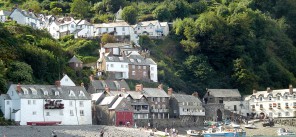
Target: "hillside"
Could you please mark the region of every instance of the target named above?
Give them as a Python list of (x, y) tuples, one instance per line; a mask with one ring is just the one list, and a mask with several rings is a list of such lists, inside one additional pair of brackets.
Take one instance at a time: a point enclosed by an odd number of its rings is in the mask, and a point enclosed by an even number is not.
[[(213, 0), (209, 1), (201, 0), (90, 0), (66, 0), (62, 2), (51, 0), (13, 0), (0, 2), (0, 9), (11, 9), (15, 4), (24, 9), (32, 9), (37, 12), (58, 15), (72, 15), (76, 17), (89, 19), (93, 23), (97, 23), (113, 21), (116, 12), (122, 7), (125, 15), (123, 17), (127, 22), (134, 23), (138, 21), (157, 19), (161, 21), (173, 22), (170, 36), (162, 40), (153, 40), (146, 37), (141, 37), (140, 45), (145, 49), (151, 50), (151, 56), (159, 64), (159, 81), (176, 90), (190, 93), (197, 91), (204, 93), (206, 88), (237, 88), (244, 94), (252, 93), (252, 89), (263, 90), (267, 87), (276, 88), (287, 88), (289, 84), (296, 85), (296, 67), (294, 63), (296, 59), (296, 50), (295, 45), (296, 39), (296, 10), (296, 3), (292, 0), (283, 1), (279, 0), (270, 1), (266, 0)], [(0, 59), (5, 63), (0, 63), (0, 83), (10, 81), (51, 83), (63, 72), (69, 73), (79, 82), (77, 75), (65, 66), (66, 61), (75, 53), (85, 62), (94, 62), (97, 56), (98, 41), (82, 40), (74, 40), (70, 37), (55, 41), (44, 31), (31, 30), (30, 28), (0, 23), (0, 35), (0, 41), (4, 48), (0, 52)], [(31, 65), (32, 72), (29, 67), (27, 71), (30, 75), (20, 80), (13, 79), (8, 72), (15, 61), (25, 62), (24, 66)], [(81, 73), (85, 76), (92, 72), (88, 69)], [(61, 70), (50, 70), (51, 66)], [(128, 18), (130, 14), (134, 15), (132, 19)], [(87, 78), (83, 77), (83, 81), (87, 82)], [(133, 11), (137, 11), (136, 15)]]

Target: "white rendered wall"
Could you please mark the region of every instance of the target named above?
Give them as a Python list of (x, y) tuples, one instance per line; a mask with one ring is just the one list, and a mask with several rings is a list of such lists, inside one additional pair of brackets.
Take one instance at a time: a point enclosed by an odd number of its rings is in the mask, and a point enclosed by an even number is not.
[(115, 72), (123, 72), (123, 78), (128, 78), (128, 71), (129, 73), (128, 63), (124, 62), (106, 62), (106, 70), (104, 71)]
[[(158, 77), (157, 74), (158, 76), (157, 71), (157, 65), (150, 65), (150, 79), (155, 82), (158, 82)], [(153, 69), (152, 70), (152, 68), (153, 68)], [(152, 74), (153, 74), (153, 75), (152, 76)]]

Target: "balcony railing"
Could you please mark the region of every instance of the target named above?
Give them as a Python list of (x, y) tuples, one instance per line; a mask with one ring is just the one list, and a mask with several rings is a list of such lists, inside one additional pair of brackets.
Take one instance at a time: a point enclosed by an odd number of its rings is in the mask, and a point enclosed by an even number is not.
[(61, 103), (61, 100), (54, 100), (56, 101), (52, 100), (54, 101), (47, 100), (46, 104), (44, 105), (45, 107), (45, 109), (64, 109), (64, 104)]

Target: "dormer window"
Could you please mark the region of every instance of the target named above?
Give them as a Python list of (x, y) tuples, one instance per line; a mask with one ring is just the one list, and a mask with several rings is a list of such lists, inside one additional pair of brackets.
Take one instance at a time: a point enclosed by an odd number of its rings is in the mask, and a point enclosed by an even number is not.
[(28, 90), (25, 88), (20, 88), (23, 90), (24, 94), (29, 94)]
[(139, 59), (136, 60), (140, 63), (141, 63), (141, 60)]
[(74, 92), (71, 90), (69, 92), (69, 96), (75, 96)]
[(47, 96), (48, 95), (48, 91), (46, 89), (42, 88), (41, 87), (41, 92), (42, 90), (43, 94)]
[(260, 101), (263, 101), (263, 97), (261, 95), (259, 98)]
[(37, 95), (37, 90), (33, 88), (29, 88), (31, 91), (33, 95)]
[(271, 95), (267, 98), (271, 101), (272, 100), (272, 96)]
[(288, 99), (288, 95), (286, 93), (284, 96), (284, 99)]
[(55, 91), (55, 96), (59, 96), (59, 91)]
[(278, 95), (277, 98), (277, 100), (280, 100), (280, 95)]
[(81, 90), (79, 96), (85, 96), (84, 92), (82, 91)]
[(294, 93), (293, 98), (296, 99), (296, 94), (295, 95)]

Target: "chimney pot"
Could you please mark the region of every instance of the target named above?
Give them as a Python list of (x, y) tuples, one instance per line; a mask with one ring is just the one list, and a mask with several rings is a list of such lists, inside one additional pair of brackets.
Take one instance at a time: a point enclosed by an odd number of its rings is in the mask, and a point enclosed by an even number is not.
[(143, 91), (143, 84), (137, 84), (135, 88), (136, 91)]
[(84, 83), (82, 81), (81, 86), (82, 87), (84, 87)]
[(126, 92), (126, 89), (125, 88), (121, 88), (122, 93), (123, 92)]
[(90, 75), (89, 77), (90, 81), (93, 81), (94, 80), (93, 75)]
[(56, 81), (55, 83), (56, 87), (61, 87), (61, 82), (60, 81)]
[(17, 92), (21, 93), (19, 92), (21, 92), (21, 87), (20, 83), (18, 83), (17, 88)]
[(191, 95), (198, 98), (199, 97), (198, 92), (195, 92)]
[(109, 87), (105, 87), (105, 90), (106, 92), (110, 92), (110, 88)]
[(257, 93), (257, 90), (255, 89), (253, 89), (253, 94)]
[(168, 95), (171, 96), (173, 92), (173, 89), (172, 88), (168, 88)]
[(163, 84), (161, 84), (157, 87), (160, 89), (163, 89)]
[(293, 94), (293, 85), (291, 83), (289, 86), (289, 93), (292, 94)]
[(273, 92), (272, 91), (270, 87), (267, 87), (267, 93)]

